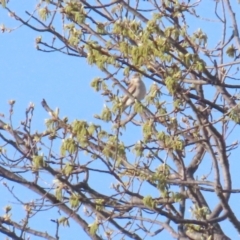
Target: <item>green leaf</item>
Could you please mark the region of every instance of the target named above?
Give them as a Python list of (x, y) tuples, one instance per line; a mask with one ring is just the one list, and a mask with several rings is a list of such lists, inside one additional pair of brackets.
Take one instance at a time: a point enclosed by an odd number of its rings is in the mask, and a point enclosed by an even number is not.
[(101, 88), (102, 81), (101, 78), (97, 77), (99, 78), (94, 78), (92, 82), (91, 83), (91, 87), (94, 88), (95, 91), (99, 91)]
[(12, 209), (12, 206), (8, 205), (4, 207), (5, 213), (9, 213)]
[(38, 11), (39, 17), (44, 21), (46, 21), (49, 16), (51, 16), (51, 12), (49, 11), (47, 7), (43, 8), (40, 8)]
[(137, 113), (143, 113), (144, 109), (144, 107), (139, 101), (135, 100), (134, 107), (134, 111)]
[(69, 163), (66, 163), (65, 167), (63, 169), (63, 173), (67, 176), (68, 176), (72, 173), (73, 169), (73, 165)]
[(236, 50), (233, 44), (227, 48), (226, 53), (229, 57), (235, 57)]
[(143, 130), (144, 140), (146, 141), (151, 138), (152, 132), (152, 127), (153, 123), (150, 119), (149, 121), (146, 121), (143, 126)]
[(99, 22), (97, 25), (97, 29), (96, 32), (100, 34), (105, 34), (106, 33), (105, 26), (104, 24)]
[(142, 158), (143, 154), (143, 147), (141, 142), (140, 141), (136, 143), (133, 149), (133, 151), (136, 155), (136, 156), (140, 157), (141, 156)]
[(57, 187), (55, 190), (55, 195), (57, 199), (57, 200), (62, 201), (62, 188), (61, 187)]
[(235, 122), (238, 123), (240, 123), (239, 108), (235, 108), (231, 110), (229, 114), (229, 118)]
[(147, 197), (146, 195), (143, 199), (143, 204), (148, 207), (151, 208), (155, 208), (155, 202), (149, 194)]
[(90, 124), (87, 130), (88, 130), (88, 132), (91, 136), (96, 130), (96, 126), (94, 124)]
[(95, 200), (96, 206), (96, 210), (100, 211), (103, 210), (104, 206), (103, 207), (104, 199), (97, 199)]
[(167, 76), (165, 80), (166, 86), (170, 93), (174, 95), (177, 89), (178, 84), (176, 79), (175, 78), (171, 76)]
[(6, 0), (1, 0), (1, 2), (0, 2), (3, 8), (7, 7), (6, 6)]
[(173, 198), (175, 202), (180, 202), (184, 199), (186, 198), (183, 194), (179, 193), (173, 193), (172, 191), (172, 198)]
[(95, 221), (94, 223), (88, 225), (89, 229), (91, 235), (94, 236), (96, 233), (98, 229), (99, 224)]
[(33, 166), (33, 170), (39, 170), (37, 169), (41, 168), (45, 166), (45, 163), (43, 155), (41, 156), (36, 155), (32, 157)]
[(68, 219), (69, 218), (64, 217), (60, 217), (62, 218), (58, 219), (58, 223), (61, 225), (70, 227), (70, 225)]
[(64, 139), (61, 146), (61, 155), (64, 156), (65, 156), (67, 150), (70, 154), (71, 154), (75, 153), (77, 150), (77, 145), (76, 141), (72, 138), (67, 138), (69, 139)]
[(81, 196), (79, 194), (75, 193), (73, 193), (70, 197), (69, 202), (71, 207), (75, 209), (79, 206), (81, 202), (80, 203)]
[(112, 117), (112, 114), (110, 110), (107, 106), (105, 106), (101, 114), (101, 119), (107, 122), (111, 121)]

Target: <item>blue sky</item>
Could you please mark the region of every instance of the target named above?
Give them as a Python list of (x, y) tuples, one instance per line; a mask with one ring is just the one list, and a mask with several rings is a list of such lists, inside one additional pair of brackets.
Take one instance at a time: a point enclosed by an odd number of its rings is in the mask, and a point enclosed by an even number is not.
[[(41, 100), (44, 98), (52, 108), (60, 107), (60, 116), (68, 116), (69, 120), (80, 119), (90, 121), (97, 121), (93, 118), (93, 114), (100, 113), (104, 103), (104, 98), (100, 95), (95, 93), (93, 89), (90, 87), (90, 83), (93, 78), (99, 76), (103, 76), (101, 72), (94, 67), (89, 66), (83, 58), (70, 57), (59, 53), (43, 53), (35, 49), (35, 39), (39, 34), (30, 30), (26, 27), (23, 27), (11, 33), (0, 34), (0, 77), (1, 83), (0, 106), (0, 113), (4, 113), (7, 119), (9, 108), (8, 101), (12, 99), (16, 100), (14, 111), (14, 122), (16, 127), (25, 116), (25, 110), (31, 101), (35, 104), (35, 111), (33, 125), (35, 129), (44, 129), (44, 121), (48, 116), (41, 106)], [(60, 230), (63, 232), (63, 239), (76, 240), (80, 238), (87, 239), (85, 234), (82, 232), (72, 223), (73, 229)], [(9, 195), (2, 185), (0, 185), (1, 192), (4, 193), (0, 200), (0, 213), (2, 208), (8, 204), (16, 201), (10, 199)], [(11, 20), (7, 17), (7, 12), (0, 8), (0, 24), (4, 22), (8, 26), (15, 27), (19, 24)], [(101, 181), (96, 174), (96, 179), (91, 179), (101, 183), (105, 191), (110, 188), (110, 183), (103, 179)], [(18, 209), (16, 213), (13, 210), (14, 219), (23, 217), (23, 212), (19, 206), (13, 206)], [(232, 225), (229, 224), (229, 235), (234, 239), (239, 238), (235, 231), (232, 231)], [(19, 2), (13, 4), (18, 11), (24, 10), (24, 6)], [(233, 174), (237, 177), (239, 164), (233, 163)], [(49, 226), (48, 231), (52, 231), (52, 222), (41, 222), (42, 226)], [(209, 9), (203, 9), (207, 17), (211, 17), (210, 7)], [(233, 204), (238, 204), (238, 198), (233, 195)], [(166, 234), (161, 236), (171, 240), (170, 235)], [(45, 219), (55, 218), (52, 210), (51, 215)], [(139, 130), (135, 129), (136, 137), (140, 136)], [(39, 225), (39, 218), (35, 220), (34, 224)], [(210, 35), (212, 28), (206, 28)], [(20, 192), (25, 190), (22, 188), (16, 191)], [(73, 237), (69, 239), (69, 232)], [(151, 82), (145, 82), (149, 86)], [(215, 37), (214, 41), (219, 40)], [(201, 26), (195, 26), (196, 29)], [(28, 196), (26, 191), (26, 197)], [(215, 204), (213, 200), (212, 204)]]
[[(93, 114), (101, 111), (104, 101), (102, 97), (96, 94), (94, 90), (90, 87), (90, 83), (93, 78), (102, 74), (94, 68), (85, 63), (85, 59), (70, 57), (59, 53), (47, 54), (36, 50), (35, 45), (35, 38), (40, 34), (30, 31), (25, 26), (16, 31), (0, 35), (0, 64), (1, 68), (0, 73), (1, 84), (0, 105), (0, 113), (4, 114), (7, 122), (9, 110), (8, 101), (12, 99), (16, 100), (13, 118), (16, 127), (19, 126), (21, 120), (25, 119), (25, 110), (31, 102), (35, 104), (35, 112), (33, 120), (33, 128), (41, 130), (45, 129), (44, 120), (49, 117), (41, 105), (43, 97), (53, 109), (60, 107), (60, 116), (68, 116), (69, 120), (80, 119), (90, 121), (94, 121)], [(0, 214), (4, 214), (3, 207), (9, 204), (13, 206), (13, 219), (21, 220), (24, 216), (24, 211), (16, 202), (5, 189), (5, 187), (0, 183), (1, 194), (0, 207)], [(41, 230), (47, 230), (53, 235), (54, 224), (49, 220), (60, 217), (53, 211), (46, 217), (45, 213), (40, 213), (39, 217), (32, 222), (38, 229), (41, 222)], [(73, 237), (69, 238), (69, 234), (74, 232), (73, 229), (63, 228), (60, 232), (64, 239), (76, 240), (87, 235), (77, 228), (77, 233)], [(18, 23), (10, 20), (7, 16), (7, 12), (0, 8), (0, 24), (4, 22), (7, 26), (18, 27)], [(34, 197), (24, 188), (19, 188), (15, 187), (14, 190), (18, 193), (24, 193), (21, 198), (26, 201), (30, 201)], [(74, 227), (74, 223), (70, 221), (71, 227)], [(0, 239), (4, 238), (0, 233)], [(41, 218), (45, 214), (45, 218)]]

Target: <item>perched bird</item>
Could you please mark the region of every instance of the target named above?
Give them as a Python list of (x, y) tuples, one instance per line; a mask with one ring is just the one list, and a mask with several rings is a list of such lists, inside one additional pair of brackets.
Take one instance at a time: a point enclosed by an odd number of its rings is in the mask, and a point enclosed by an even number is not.
[(144, 82), (142, 81), (139, 73), (135, 73), (131, 79), (127, 89), (129, 93), (130, 94), (134, 97), (132, 98), (126, 94), (121, 98), (122, 109), (121, 110), (114, 120), (115, 122), (120, 120), (121, 112), (124, 112), (126, 108), (132, 105), (135, 101), (136, 98), (139, 102), (140, 101), (145, 97), (146, 93), (146, 88)]
[[(135, 73), (131, 79), (127, 89), (130, 94), (139, 101), (140, 101), (145, 97), (146, 93), (146, 88), (144, 82), (142, 81), (139, 73)], [(121, 101), (124, 107), (123, 106), (123, 111), (129, 106), (133, 104), (134, 103), (134, 99), (129, 97), (128, 95), (125, 95), (122, 99)]]

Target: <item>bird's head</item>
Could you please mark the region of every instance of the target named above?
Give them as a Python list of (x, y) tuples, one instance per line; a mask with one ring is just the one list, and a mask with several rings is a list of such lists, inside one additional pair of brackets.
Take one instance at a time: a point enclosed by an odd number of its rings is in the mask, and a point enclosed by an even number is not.
[(140, 79), (141, 75), (138, 73), (134, 73), (134, 75), (132, 77), (131, 82), (139, 82), (141, 78)]

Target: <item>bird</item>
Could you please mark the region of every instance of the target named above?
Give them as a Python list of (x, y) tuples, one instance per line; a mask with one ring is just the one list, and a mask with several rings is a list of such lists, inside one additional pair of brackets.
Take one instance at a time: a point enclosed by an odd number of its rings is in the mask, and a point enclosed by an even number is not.
[[(141, 78), (139, 73), (135, 73), (131, 79), (129, 84), (127, 90), (133, 97), (139, 101), (140, 101), (145, 98), (146, 92), (146, 87), (144, 83)], [(123, 111), (129, 106), (133, 104), (134, 103), (134, 99), (130, 97), (126, 94), (126, 96), (125, 94), (121, 100), (123, 107)]]

